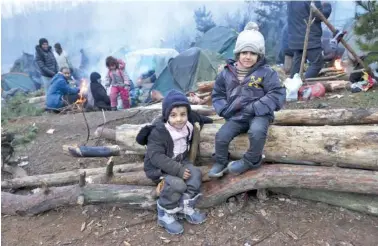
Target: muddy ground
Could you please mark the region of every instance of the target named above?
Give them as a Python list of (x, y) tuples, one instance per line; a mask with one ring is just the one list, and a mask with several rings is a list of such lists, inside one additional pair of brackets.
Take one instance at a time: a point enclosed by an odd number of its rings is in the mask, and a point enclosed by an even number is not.
[[(170, 236), (162, 229), (157, 227), (155, 214), (151, 212), (103, 206), (91, 206), (66, 208), (48, 212), (34, 217), (2, 216), (1, 227), (1, 244), (6, 245), (210, 245), (367, 245), (378, 245), (378, 217), (371, 216), (324, 204), (304, 200), (287, 198), (281, 195), (272, 195), (267, 202), (259, 202), (252, 192), (245, 202), (238, 203), (232, 202), (223, 204), (208, 211), (208, 219), (205, 224), (194, 226), (185, 223), (185, 233), (180, 236)], [(37, 137), (32, 142), (17, 148), (16, 156), (29, 156), (29, 163), (25, 168), (30, 175), (60, 172), (72, 170), (82, 167), (100, 167), (105, 165), (106, 160), (101, 158), (74, 158), (64, 154), (61, 145), (86, 143), (87, 131), (82, 114), (56, 115), (50, 113), (42, 116), (19, 119), (2, 126), (4, 130), (20, 130), (34, 124), (38, 129)], [(378, 90), (353, 94), (346, 91), (338, 92), (343, 97), (330, 99), (328, 95), (322, 99), (305, 102), (287, 103), (286, 108), (311, 108), (378, 107)], [(142, 123), (150, 121), (157, 116), (158, 112), (143, 113), (133, 110), (129, 112), (106, 112), (106, 118), (110, 127), (125, 123)], [(103, 140), (99, 142), (94, 138), (93, 133), (97, 126), (103, 123), (103, 117), (101, 112), (86, 113), (91, 130), (89, 145), (102, 144)], [(130, 157), (116, 157), (116, 163), (141, 161), (140, 157), (132, 156)], [(50, 129), (56, 129), (52, 135), (45, 132)], [(85, 230), (81, 231), (84, 221), (86, 225)]]

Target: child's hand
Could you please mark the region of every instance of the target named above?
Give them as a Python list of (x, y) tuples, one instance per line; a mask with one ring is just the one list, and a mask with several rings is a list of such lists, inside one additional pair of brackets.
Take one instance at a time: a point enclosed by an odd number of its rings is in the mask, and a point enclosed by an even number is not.
[(191, 176), (190, 170), (189, 169), (185, 169), (183, 176), (183, 179), (186, 180), (190, 178)]

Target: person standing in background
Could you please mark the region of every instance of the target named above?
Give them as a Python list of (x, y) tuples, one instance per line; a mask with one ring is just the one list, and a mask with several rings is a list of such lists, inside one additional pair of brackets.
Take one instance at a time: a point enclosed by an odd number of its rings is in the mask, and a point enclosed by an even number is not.
[(36, 51), (35, 60), (40, 71), (43, 84), (45, 92), (45, 94), (47, 94), (49, 87), (51, 83), (51, 80), (58, 72), (59, 71), (57, 62), (52, 51), (52, 47), (48, 45), (48, 40), (45, 38), (41, 38), (39, 41), (39, 45), (35, 46)]

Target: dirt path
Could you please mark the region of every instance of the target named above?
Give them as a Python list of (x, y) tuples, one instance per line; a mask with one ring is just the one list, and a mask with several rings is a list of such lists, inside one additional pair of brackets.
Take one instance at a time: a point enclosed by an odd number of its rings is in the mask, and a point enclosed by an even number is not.
[[(234, 208), (233, 203), (225, 204), (207, 211), (210, 216), (204, 225), (193, 226), (185, 223), (185, 234), (181, 236), (171, 236), (156, 225), (155, 213), (102, 206), (92, 206), (67, 208), (56, 211), (51, 211), (36, 217), (2, 216), (2, 245), (9, 245), (131, 245), (267, 245), (336, 245), (340, 246), (361, 245), (378, 245), (378, 218), (322, 204), (303, 200), (278, 198), (274, 196), (264, 203), (258, 202), (252, 194), (245, 207), (237, 212), (231, 213), (229, 208)], [(59, 115), (47, 114), (40, 117), (20, 119), (10, 124), (8, 128), (23, 127), (34, 124), (38, 127), (38, 134), (34, 141), (17, 149), (17, 156), (29, 156), (29, 164), (26, 169), (30, 175), (67, 171), (83, 167), (99, 167), (105, 165), (106, 160), (99, 158), (74, 158), (62, 153), (62, 144), (79, 144), (86, 141), (87, 131), (82, 114), (68, 115)], [(338, 93), (344, 96), (339, 99), (329, 99), (315, 100), (305, 103), (288, 103), (285, 108), (317, 108), (320, 103), (326, 103), (328, 108), (352, 107), (378, 107), (378, 90), (365, 93), (352, 94), (348, 92)], [(152, 120), (159, 112), (148, 112), (143, 114), (134, 110), (130, 112), (106, 112), (107, 121), (118, 120), (108, 124), (111, 128), (124, 123), (140, 124)], [(101, 112), (86, 113), (91, 130), (90, 146), (96, 143), (93, 133), (97, 126), (103, 123), (103, 117)], [(124, 163), (142, 159), (118, 157), (115, 163)], [(81, 233), (82, 222), (86, 222), (86, 229)], [(53, 134), (46, 134), (47, 129), (55, 129)]]

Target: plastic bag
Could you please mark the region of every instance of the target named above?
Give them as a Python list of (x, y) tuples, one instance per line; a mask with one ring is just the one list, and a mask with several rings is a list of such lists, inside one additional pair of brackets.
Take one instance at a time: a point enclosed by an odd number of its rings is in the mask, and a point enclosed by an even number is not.
[(285, 85), (286, 89), (286, 101), (297, 101), (298, 99), (298, 91), (300, 87), (301, 87), (303, 83), (298, 73), (297, 72), (291, 80), (291, 78), (287, 78), (283, 83)]

